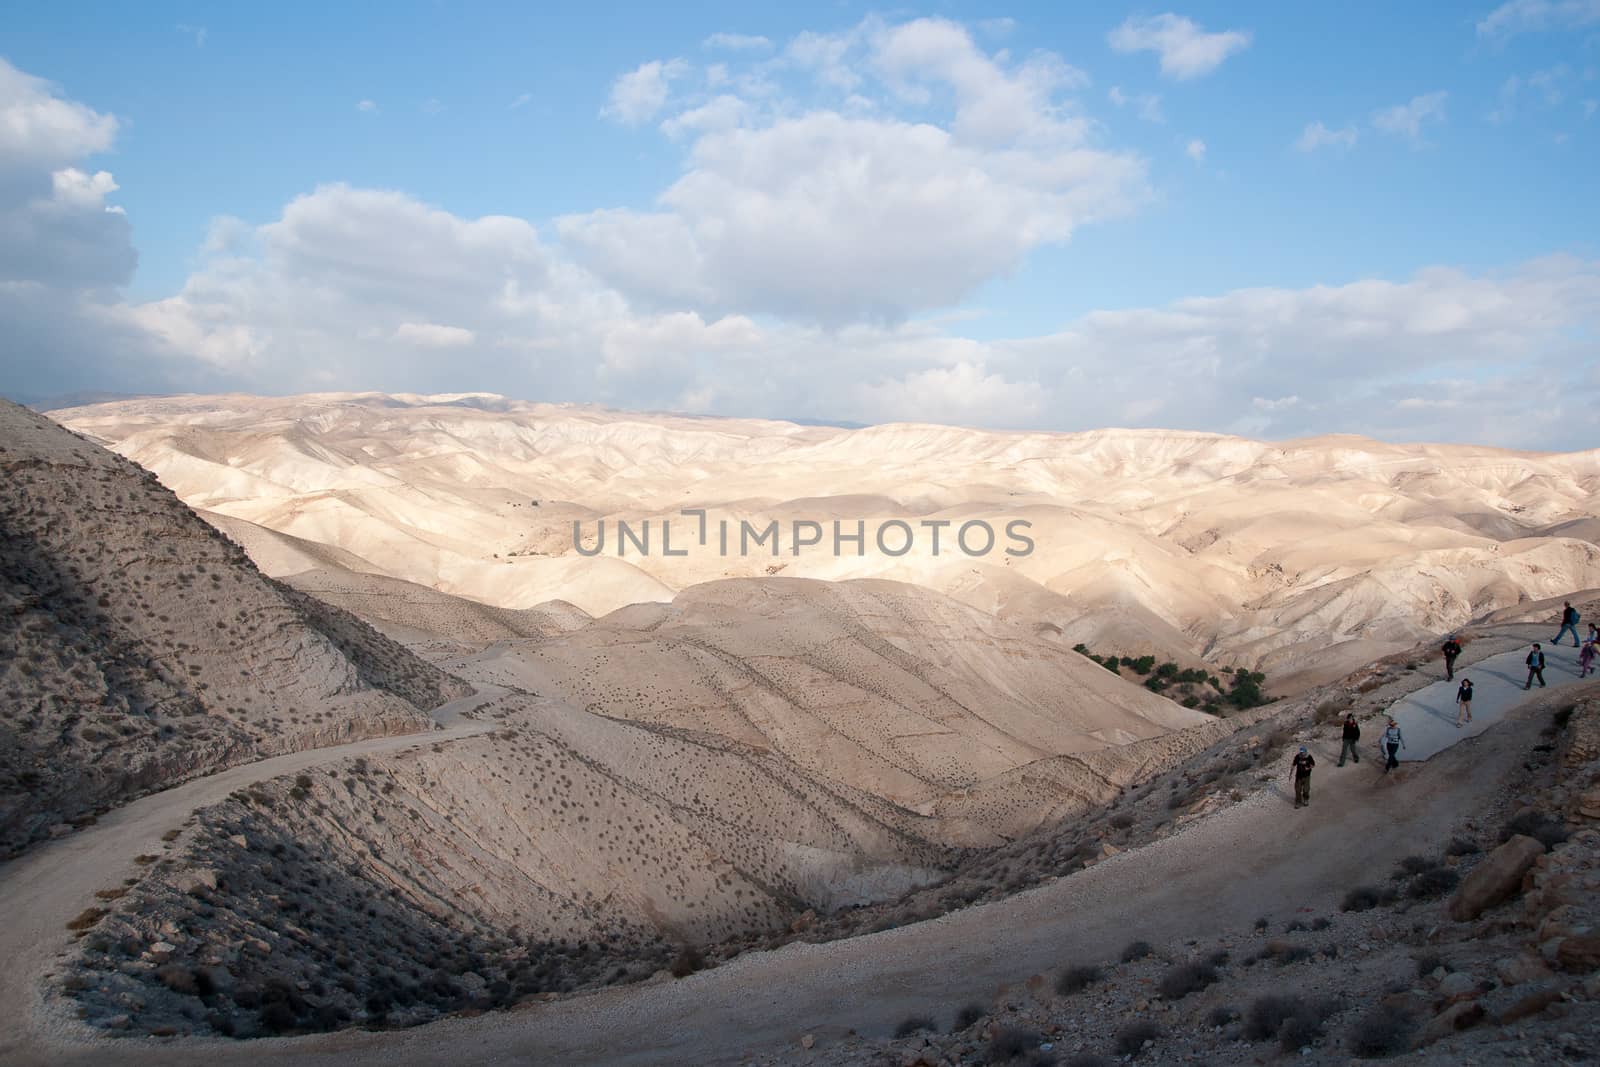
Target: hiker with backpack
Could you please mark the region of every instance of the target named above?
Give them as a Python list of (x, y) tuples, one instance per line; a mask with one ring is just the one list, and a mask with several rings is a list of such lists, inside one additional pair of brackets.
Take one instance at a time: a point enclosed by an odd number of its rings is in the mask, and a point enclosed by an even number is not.
[(1448, 636), (1442, 647), (1447, 676), (1447, 680), (1453, 680), (1453, 668), (1456, 659), (1462, 651), (1462, 647), (1455, 634)]
[(1462, 727), (1464, 722), (1472, 722), (1470, 706), (1473, 695), (1473, 685), (1470, 679), (1465, 677), (1458, 688), (1457, 697), (1458, 715), (1456, 725), (1458, 729)]
[(1541, 688), (1547, 686), (1543, 677), (1543, 672), (1545, 665), (1545, 658), (1539, 643), (1534, 643), (1530, 652), (1524, 661), (1528, 667), (1528, 678), (1523, 689), (1527, 690), (1531, 688), (1533, 682), (1536, 677)]
[(1386, 729), (1380, 739), (1380, 753), (1387, 755), (1384, 770), (1386, 774), (1391, 770), (1397, 768), (1399, 764), (1397, 752), (1405, 747), (1402, 732), (1395, 718), (1390, 718)]
[(1291, 768), (1291, 777), (1294, 783), (1295, 809), (1309, 804), (1311, 772), (1315, 765), (1315, 760), (1309, 752), (1307, 746), (1302, 745), (1292, 761)]
[(1342, 744), (1338, 766), (1344, 766), (1347, 756), (1355, 762), (1359, 763), (1359, 753), (1357, 749), (1357, 743), (1360, 737), (1360, 728), (1353, 713), (1348, 713), (1343, 725)]
[(1579, 613), (1572, 606), (1568, 600), (1564, 605), (1561, 620), (1560, 630), (1552, 642), (1552, 646), (1558, 646), (1563, 635), (1570, 632), (1572, 636), (1574, 647), (1579, 647), (1580, 643), (1577, 632), (1576, 627), (1580, 619)]

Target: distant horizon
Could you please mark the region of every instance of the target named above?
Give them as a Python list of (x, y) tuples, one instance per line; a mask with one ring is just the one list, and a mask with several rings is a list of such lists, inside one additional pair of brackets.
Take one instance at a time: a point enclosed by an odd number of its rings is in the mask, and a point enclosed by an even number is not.
[(999, 436), (1061, 436), (1107, 434), (1177, 434), (1231, 439), (1280, 446), (1310, 442), (1325, 438), (1346, 438), (1394, 447), (1439, 447), (1477, 449), (1518, 454), (1558, 456), (1600, 452), (1600, 446), (1571, 449), (1514, 448), (1472, 440), (1408, 440), (1375, 437), (1358, 433), (1333, 431), (1275, 438), (1188, 427), (1131, 426), (1109, 425), (1064, 429), (1040, 427), (992, 428), (945, 422), (902, 420), (854, 424), (838, 420), (624, 408), (594, 402), (534, 399), (485, 390), (455, 390), (426, 393), (372, 389), (342, 389), (278, 394), (240, 391), (125, 394), (86, 394), (99, 399), (82, 399), (72, 394), (28, 400), (0, 393), (0, 397), (42, 414), (139, 400), (194, 399), (235, 396), (251, 399), (290, 401), (305, 397), (413, 396), (439, 402), (440, 406), (471, 407), (441, 397), (487, 396), (513, 403), (587, 409), (607, 414), (706, 421), (739, 421), (785, 423), (809, 429), (834, 429), (849, 432), (898, 427), (943, 429)]

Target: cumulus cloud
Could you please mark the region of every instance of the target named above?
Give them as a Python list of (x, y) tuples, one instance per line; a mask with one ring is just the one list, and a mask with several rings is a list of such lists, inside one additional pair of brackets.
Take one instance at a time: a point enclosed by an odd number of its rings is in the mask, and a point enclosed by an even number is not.
[[(729, 91), (711, 98), (667, 99), (668, 78), (654, 72), (648, 103), (628, 113), (640, 117), (667, 112), (662, 130), (689, 141), (685, 174), (659, 195), (654, 211), (602, 210), (558, 219), (560, 240), (579, 262), (637, 303), (660, 308), (686, 305), (706, 315), (769, 313), (834, 325), (867, 319), (891, 321), (952, 302), (1017, 267), (1031, 248), (1065, 241), (1081, 225), (1130, 211), (1144, 194), (1144, 164), (1136, 155), (1100, 147), (1093, 124), (1075, 113), (1066, 95), (1086, 84), (1085, 76), (1056, 56), (1041, 52), (1019, 60), (981, 50), (964, 27), (944, 19), (921, 19), (893, 26), (873, 19), (836, 35), (801, 34), (770, 64), (725, 72)], [(776, 94), (771, 77), (798, 72), (806, 84)], [(802, 91), (820, 95), (830, 106), (808, 105)]]
[(1508, 0), (1479, 21), (1476, 28), (1479, 37), (1501, 41), (1523, 33), (1578, 28), (1600, 24), (1600, 0)]
[(0, 172), (52, 169), (111, 148), (119, 126), (114, 117), (62, 97), (52, 83), (24, 73), (0, 57)]
[(1185, 151), (1189, 158), (1197, 163), (1203, 162), (1206, 156), (1207, 150), (1207, 145), (1202, 139), (1191, 139), (1186, 146)]
[(638, 125), (655, 117), (666, 104), (671, 82), (687, 73), (688, 65), (682, 60), (674, 59), (665, 61), (650, 61), (619, 77), (613, 84), (607, 105), (601, 111), (601, 115), (627, 125)]
[(1336, 129), (1331, 129), (1319, 120), (1307, 125), (1295, 143), (1295, 147), (1302, 152), (1313, 152), (1324, 147), (1333, 147), (1347, 149), (1354, 146), (1358, 138), (1358, 132), (1354, 126), (1349, 125)]
[(1130, 17), (1108, 34), (1108, 42), (1113, 50), (1122, 53), (1150, 51), (1158, 54), (1162, 73), (1175, 79), (1184, 80), (1211, 73), (1230, 56), (1247, 48), (1252, 40), (1251, 32), (1235, 30), (1208, 33), (1189, 18), (1170, 13), (1148, 17)]
[(1379, 110), (1373, 115), (1372, 125), (1382, 132), (1403, 136), (1414, 142), (1419, 141), (1425, 122), (1444, 122), (1447, 95), (1446, 91), (1437, 91), (1417, 96), (1406, 103)]
[(376, 102), (370, 99), (362, 99), (356, 104), (356, 108), (359, 112), (368, 113), (375, 113), (379, 110)]

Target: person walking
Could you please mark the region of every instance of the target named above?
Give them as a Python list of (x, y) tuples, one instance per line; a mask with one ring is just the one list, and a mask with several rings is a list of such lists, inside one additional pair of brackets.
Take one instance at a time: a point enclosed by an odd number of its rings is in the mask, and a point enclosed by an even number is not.
[(1348, 713), (1343, 725), (1342, 744), (1338, 766), (1344, 766), (1347, 756), (1356, 763), (1360, 762), (1357, 746), (1360, 736), (1360, 728), (1353, 713)]
[(1387, 756), (1384, 770), (1386, 774), (1391, 770), (1397, 768), (1399, 763), (1397, 755), (1398, 751), (1405, 747), (1402, 732), (1396, 719), (1390, 718), (1387, 727), (1380, 740), (1380, 752)]
[(1456, 659), (1462, 651), (1462, 647), (1457, 639), (1457, 635), (1452, 634), (1448, 636), (1442, 647), (1447, 675), (1447, 680), (1453, 680), (1453, 669)]
[(1595, 659), (1600, 653), (1600, 649), (1597, 649), (1597, 641), (1591, 637), (1582, 647), (1579, 654), (1578, 661), (1580, 669), (1580, 678), (1586, 677), (1594, 668)]
[(1458, 707), (1457, 728), (1461, 728), (1464, 722), (1472, 722), (1472, 717), (1470, 708), (1473, 695), (1473, 685), (1470, 679), (1464, 677), (1458, 689), (1456, 700)]
[(1533, 682), (1536, 677), (1541, 688), (1546, 686), (1543, 676), (1543, 670), (1545, 666), (1545, 658), (1539, 643), (1534, 643), (1530, 652), (1524, 661), (1528, 667), (1528, 677), (1524, 687), (1526, 691), (1531, 688)]
[(1573, 647), (1579, 647), (1580, 643), (1576, 628), (1577, 624), (1580, 620), (1579, 614), (1569, 602), (1564, 602), (1560, 628), (1556, 637), (1552, 639), (1553, 646), (1558, 646), (1563, 635), (1570, 632), (1573, 639)]
[(1292, 761), (1291, 776), (1294, 784), (1295, 808), (1299, 808), (1309, 804), (1311, 772), (1315, 765), (1315, 760), (1309, 752), (1307, 746), (1302, 745)]

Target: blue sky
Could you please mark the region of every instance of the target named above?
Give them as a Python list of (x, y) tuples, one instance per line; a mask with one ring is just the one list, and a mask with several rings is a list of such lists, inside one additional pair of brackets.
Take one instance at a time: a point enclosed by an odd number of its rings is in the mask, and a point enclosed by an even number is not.
[[(1079, 428), (1108, 423), (1179, 426), (1272, 436), (1338, 431), (1568, 448), (1594, 444), (1600, 229), (1593, 204), (1600, 138), (1600, 0), (1516, 0), (1503, 4), (1186, 4), (1176, 9), (1047, 4), (926, 6), (687, 4), (548, 11), (524, 5), (9, 5), (0, 13), (1, 107), (23, 116), (68, 107), (77, 139), (37, 120), (14, 122), (0, 186), (14, 235), (0, 314), (17, 341), (0, 390), (22, 396), (85, 389), (489, 389), (520, 396), (715, 413)], [(1554, 381), (1566, 407), (1496, 399), (1532, 373)], [(60, 192), (66, 172), (109, 176), (83, 196)]]

